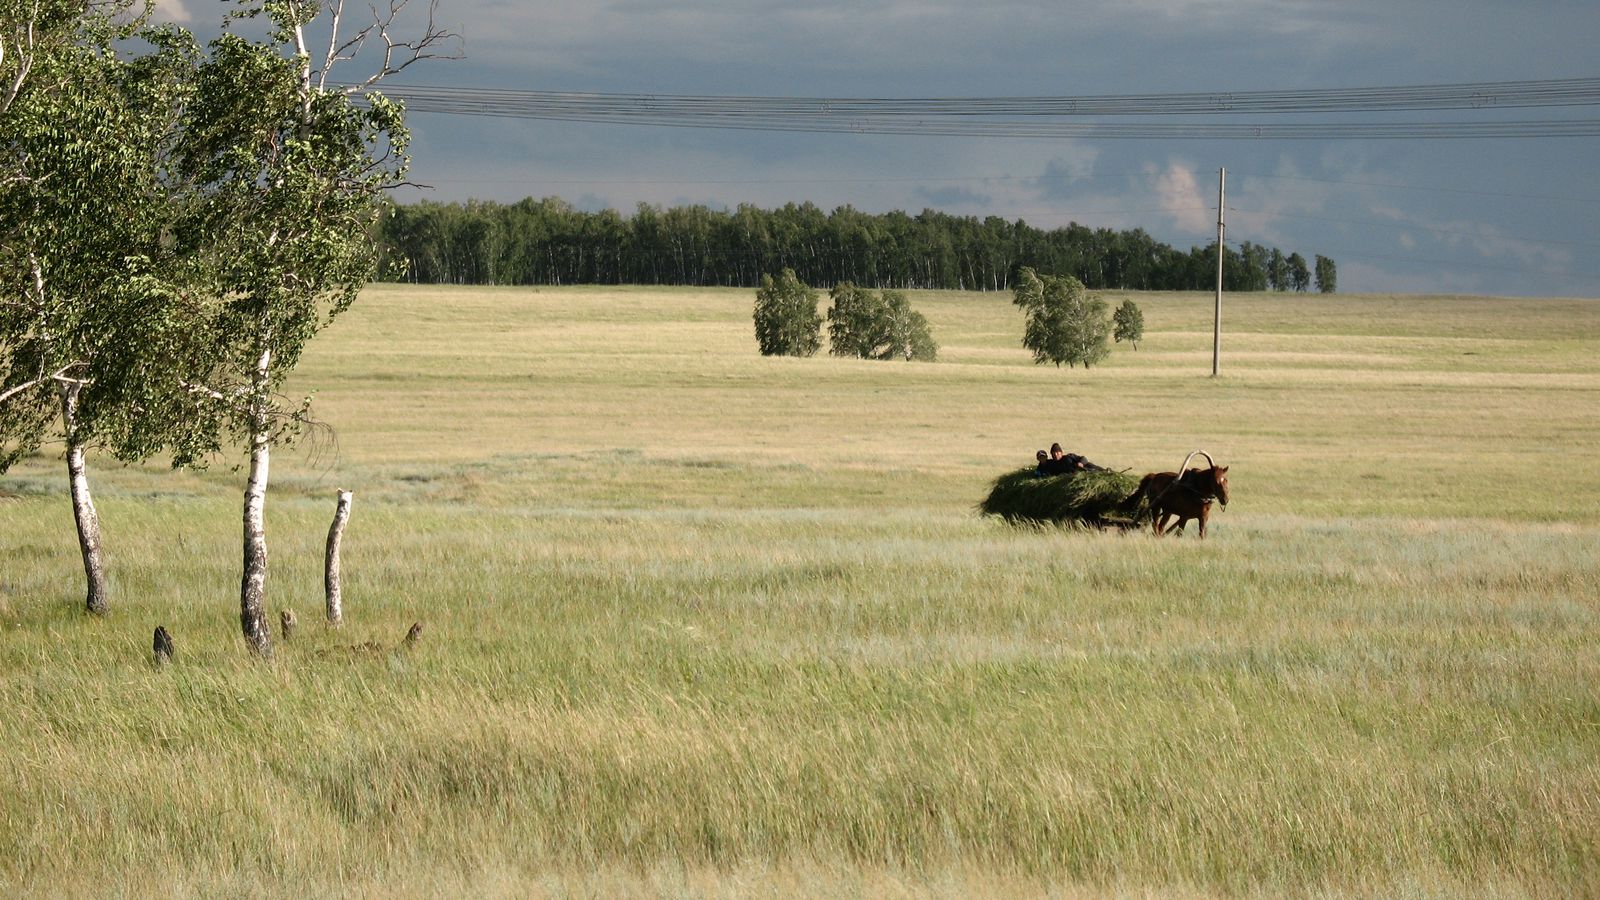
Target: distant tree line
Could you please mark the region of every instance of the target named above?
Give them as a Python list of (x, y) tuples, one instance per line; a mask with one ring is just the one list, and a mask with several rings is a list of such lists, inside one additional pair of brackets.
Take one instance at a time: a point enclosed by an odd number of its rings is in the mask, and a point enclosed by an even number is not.
[[(1122, 231), (1074, 225), (1047, 230), (997, 217), (956, 216), (932, 210), (868, 214), (845, 205), (827, 213), (810, 202), (768, 210), (744, 203), (729, 211), (698, 205), (665, 208), (641, 203), (630, 217), (610, 209), (587, 213), (558, 198), (526, 199), (510, 204), (474, 201), (465, 204), (424, 202), (393, 207), (377, 228), (382, 276), (386, 280), (436, 284), (628, 284), (756, 287), (764, 275), (790, 269), (803, 284), (831, 285), (843, 282), (880, 289), (1012, 290), (1023, 267), (1073, 276), (1090, 290), (1209, 290), (1215, 288), (1216, 244), (1181, 251), (1137, 229)], [(1334, 261), (1317, 255), (1314, 270), (1301, 255), (1247, 242), (1225, 249), (1224, 288), (1229, 291), (1333, 291)]]

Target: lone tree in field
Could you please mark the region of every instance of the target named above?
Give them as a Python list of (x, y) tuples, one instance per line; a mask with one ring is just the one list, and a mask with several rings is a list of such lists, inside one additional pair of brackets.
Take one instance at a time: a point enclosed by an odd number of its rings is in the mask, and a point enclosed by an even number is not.
[(760, 352), (764, 355), (813, 356), (820, 347), (821, 318), (817, 311), (818, 293), (799, 281), (792, 269), (784, 269), (776, 280), (769, 275), (763, 275), (761, 287), (757, 291), (753, 317)]
[[(138, 325), (147, 297), (175, 274), (167, 226), (172, 203), (162, 174), (194, 49), (174, 32), (146, 35), (156, 50), (139, 57), (120, 58), (113, 45), (144, 22), (133, 0), (99, 3), (0, 3), (0, 67), (6, 87), (0, 96), (4, 172), (0, 176), (0, 473), (49, 439), (59, 437), (66, 446), (68, 485), (87, 584), (86, 609), (100, 615), (109, 609), (98, 516), (90, 492), (84, 451), (107, 441), (139, 412), (126, 406), (123, 399), (153, 377), (151, 361), (161, 351), (148, 345)], [(144, 365), (118, 367), (110, 361), (117, 356), (138, 357)]]
[(1114, 339), (1118, 342), (1128, 341), (1137, 351), (1139, 341), (1143, 339), (1144, 323), (1142, 311), (1131, 299), (1125, 299), (1113, 313), (1114, 331)]
[(1106, 302), (1096, 297), (1091, 297), (1080, 281), (1072, 276), (1040, 276), (1032, 268), (1022, 268), (1014, 291), (1014, 303), (1024, 310), (1027, 322), (1022, 343), (1033, 353), (1036, 364), (1052, 363), (1058, 367), (1063, 363), (1073, 366), (1081, 363), (1087, 368), (1104, 359), (1109, 352), (1108, 341), (1111, 329)]
[(1317, 290), (1322, 293), (1335, 293), (1337, 284), (1336, 267), (1333, 259), (1317, 254), (1314, 259), (1314, 274)]
[(830, 353), (836, 356), (869, 359), (897, 359), (931, 361), (936, 358), (937, 348), (925, 317), (911, 308), (903, 292), (885, 290), (876, 295), (850, 282), (839, 282), (830, 293), (832, 304), (828, 311)]

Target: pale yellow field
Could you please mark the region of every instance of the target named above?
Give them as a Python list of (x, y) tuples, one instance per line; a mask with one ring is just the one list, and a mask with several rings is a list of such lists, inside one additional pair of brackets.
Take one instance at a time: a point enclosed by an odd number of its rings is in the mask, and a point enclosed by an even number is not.
[[(1147, 341), (1089, 372), (1034, 367), (1020, 345), (1021, 315), (1002, 294), (912, 294), (943, 347), (937, 364), (760, 358), (749, 321), (753, 291), (622, 289), (428, 289), (375, 286), (308, 351), (298, 379), (338, 438), (278, 456), (269, 506), (270, 598), (308, 624), (268, 665), (250, 660), (237, 633), (239, 490), (229, 459), (200, 474), (96, 464), (113, 588), (111, 617), (88, 621), (59, 460), (45, 455), (0, 478), (0, 895), (519, 896), (1577, 896), (1600, 890), (1600, 301), (1446, 298), (1229, 296), (1222, 379), (1210, 375), (1210, 296), (1141, 294)], [(1214, 517), (1210, 541), (1011, 527), (973, 513), (988, 483), (1054, 440), (1118, 469), (1172, 469), (1195, 447), (1232, 466), (1234, 503)], [(346, 629), (320, 629), (322, 544), (337, 486), (357, 491), (345, 552)], [(155, 623), (176, 635), (178, 662), (162, 671), (146, 663)], [(413, 653), (352, 650), (365, 640), (391, 645), (419, 619), (427, 637)]]
[(1020, 314), (1003, 294), (913, 294), (943, 345), (939, 364), (897, 365), (826, 358), (764, 358), (753, 352), (749, 291), (656, 291), (643, 289), (421, 290), (375, 287), (304, 363), (304, 383), (319, 387), (322, 414), (339, 428), (341, 463), (404, 467), (522, 455), (633, 452), (661, 460), (713, 460), (755, 468), (790, 465), (917, 476), (911, 504), (969, 508), (991, 478), (1055, 440), (1113, 467), (1149, 471), (1173, 468), (1198, 447), (1235, 466), (1242, 502), (1233, 512), (1471, 517), (1595, 522), (1600, 513), (1600, 458), (1585, 441), (1600, 434), (1600, 302), (1266, 296), (1228, 298), (1222, 379), (1209, 378), (1211, 296), (1144, 294), (1148, 336), (1138, 353), (1122, 348), (1090, 373), (1033, 366), (1019, 344)]

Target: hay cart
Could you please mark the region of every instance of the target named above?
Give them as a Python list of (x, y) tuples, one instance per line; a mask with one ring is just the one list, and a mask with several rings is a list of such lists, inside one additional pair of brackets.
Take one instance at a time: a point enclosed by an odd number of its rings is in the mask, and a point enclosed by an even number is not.
[[(1039, 476), (1034, 467), (1026, 467), (1001, 476), (994, 481), (989, 494), (977, 507), (982, 514), (998, 516), (1013, 524), (1066, 524), (1097, 528), (1132, 529), (1148, 520), (1148, 498), (1129, 503), (1141, 480), (1126, 470), (1099, 469), (1055, 475)], [(1208, 465), (1214, 465), (1209, 454), (1202, 450), (1189, 452), (1178, 471), (1182, 473), (1196, 456), (1204, 456)]]

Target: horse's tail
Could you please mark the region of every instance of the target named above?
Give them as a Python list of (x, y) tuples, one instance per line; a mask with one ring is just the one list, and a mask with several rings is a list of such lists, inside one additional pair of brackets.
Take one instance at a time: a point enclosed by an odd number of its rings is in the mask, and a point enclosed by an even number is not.
[(1133, 512), (1138, 510), (1142, 501), (1146, 500), (1150, 489), (1156, 476), (1152, 473), (1143, 477), (1135, 491), (1120, 505), (1120, 511), (1127, 512)]

